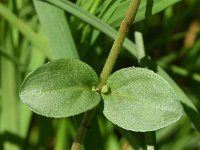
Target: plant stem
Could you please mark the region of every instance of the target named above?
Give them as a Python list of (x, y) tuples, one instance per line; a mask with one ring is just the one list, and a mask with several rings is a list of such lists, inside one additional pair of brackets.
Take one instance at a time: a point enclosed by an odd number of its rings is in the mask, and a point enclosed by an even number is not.
[(72, 145), (71, 150), (80, 150), (81, 146), (81, 144), (83, 140), (85, 137), (86, 132), (89, 126), (89, 124), (95, 111), (95, 109), (91, 110), (86, 112), (85, 113), (80, 126), (78, 130), (74, 141)]
[(103, 69), (101, 74), (100, 75), (99, 83), (98, 84), (96, 88), (100, 90), (101, 90), (102, 86), (105, 85), (107, 80), (111, 73), (121, 49), (123, 42), (128, 33), (130, 27), (135, 17), (141, 0), (131, 0), (128, 10), (124, 19), (122, 22), (117, 35), (110, 52)]
[[(128, 33), (130, 27), (135, 17), (141, 0), (131, 0), (128, 10), (124, 19), (122, 22), (117, 35), (110, 52), (103, 69), (101, 74), (100, 75), (99, 81), (96, 87), (99, 91), (100, 91), (103, 86), (105, 85), (108, 78), (111, 73), (116, 61), (118, 56), (120, 52), (120, 50), (124, 40)], [(82, 121), (78, 131), (74, 142), (73, 142), (71, 150), (80, 150), (81, 143), (83, 140), (85, 136), (87, 130), (87, 126), (88, 126), (91, 119), (93, 115), (92, 115), (95, 111), (95, 109), (85, 113)]]

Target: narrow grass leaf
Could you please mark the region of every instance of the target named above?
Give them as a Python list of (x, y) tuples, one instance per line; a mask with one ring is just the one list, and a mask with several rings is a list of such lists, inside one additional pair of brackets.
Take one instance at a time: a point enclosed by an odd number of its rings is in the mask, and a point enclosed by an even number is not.
[[(18, 127), (20, 126), (20, 122), (19, 113), (18, 114), (19, 107), (17, 99), (16, 86), (17, 88), (16, 73), (16, 65), (14, 65), (13, 61), (6, 59), (8, 58), (2, 57), (1, 60), (1, 87), (2, 91), (0, 107), (1, 110), (0, 115), (0, 133), (10, 133), (10, 135), (19, 135), (19, 137), (23, 137), (20, 135), (23, 133), (19, 133)], [(4, 45), (2, 45), (6, 48), (2, 50), (8, 55), (14, 58), (13, 49), (14, 45), (13, 47), (12, 39), (10, 35), (12, 31), (10, 27), (11, 26), (8, 26), (9, 30), (8, 31), (4, 33)], [(4, 137), (3, 148), (5, 149), (16, 150), (20, 150), (20, 143), (14, 143), (16, 144), (9, 142), (8, 141), (9, 140)]]
[[(142, 20), (163, 10), (168, 7), (176, 3), (182, 1), (180, 0), (148, 0), (144, 0), (143, 2), (142, 0), (140, 5), (135, 19), (134, 22), (137, 22)], [(128, 0), (121, 3), (120, 4), (112, 15), (108, 21), (108, 24), (112, 25), (110, 26), (118, 27), (123, 19), (127, 10), (128, 6), (130, 2), (130, 0)]]
[(157, 73), (163, 77), (173, 88), (178, 97), (182, 104), (185, 112), (190, 119), (193, 123), (194, 124), (196, 129), (200, 132), (200, 114), (198, 110), (195, 106), (187, 96), (182, 90), (170, 77), (162, 68), (158, 66), (157, 69), (158, 70)]
[(55, 150), (63, 150), (68, 148), (69, 150), (69, 144), (70, 146), (68, 134), (65, 134), (69, 131), (67, 131), (69, 122), (69, 120), (65, 118), (63, 119), (58, 120), (59, 122), (57, 123), (59, 123), (57, 128), (56, 139), (55, 146)]
[(9, 61), (10, 61), (16, 65), (20, 66), (21, 65), (22, 65), (16, 57), (12, 55), (8, 54), (7, 55), (6, 49), (5, 51), (3, 47), (0, 47), (0, 55), (5, 58)]
[(39, 50), (41, 50), (47, 57), (51, 58), (52, 56), (49, 50), (49, 48), (45, 40), (36, 34), (28, 25), (18, 18), (7, 8), (1, 3), (0, 4), (0, 15), (2, 15), (11, 25), (17, 29), (28, 39), (29, 39), (30, 42), (39, 48)]
[[(107, 6), (103, 6), (105, 7), (104, 10), (100, 11), (100, 14), (98, 16), (102, 21), (107, 22), (110, 17), (113, 13), (115, 9), (116, 9), (120, 2), (121, 1), (105, 1), (106, 5)], [(93, 44), (99, 35), (100, 33), (101, 32), (97, 30), (93, 30), (91, 43)]]
[(34, 4), (41, 23), (45, 32), (46, 32), (49, 42), (49, 46), (51, 47), (54, 59), (65, 58), (79, 58), (77, 50), (71, 34), (70, 28), (67, 21), (65, 14), (65, 12), (61, 9), (51, 4), (44, 1), (38, 0), (34, 0)]
[[(82, 9), (76, 5), (69, 1), (61, 0), (55, 0), (57, 1), (49, 0), (44, 0), (46, 1), (53, 4), (58, 7), (61, 8), (69, 13), (70, 13), (86, 22), (90, 24), (99, 30), (113, 39), (115, 39), (116, 35), (117, 35), (117, 31), (113, 28), (93, 15)], [(127, 38), (126, 38), (123, 46), (128, 49), (131, 49), (131, 53), (136, 56), (137, 52), (136, 54), (135, 44), (132, 42)]]

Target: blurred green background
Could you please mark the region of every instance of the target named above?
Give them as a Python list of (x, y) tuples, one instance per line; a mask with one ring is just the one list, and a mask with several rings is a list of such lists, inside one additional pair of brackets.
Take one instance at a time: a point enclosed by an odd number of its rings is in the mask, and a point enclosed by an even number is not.
[[(0, 0), (0, 150), (49, 150), (53, 149), (58, 150), (70, 149), (78, 127), (82, 118), (82, 114), (74, 117), (59, 119), (46, 118), (31, 112), (19, 99), (18, 91), (23, 80), (28, 73), (44, 63), (53, 59), (66, 58), (77, 58), (87, 63), (94, 68), (97, 73), (100, 73), (113, 42), (114, 37), (127, 9), (130, 0), (53, 0), (55, 1), (47, 0), (42, 1), (38, 0)], [(162, 76), (171, 84), (183, 105), (185, 112), (181, 120), (174, 124), (156, 132), (157, 142), (157, 148), (163, 150), (200, 150), (200, 144), (200, 64), (200, 0), (142, 0), (135, 22), (132, 26), (128, 36), (130, 40), (126, 40), (116, 64), (114, 70), (125, 67), (132, 66), (138, 66), (136, 52), (134, 42), (134, 31), (139, 31), (143, 34), (146, 53), (159, 65), (168, 73), (166, 74), (162, 69), (158, 69), (158, 73)], [(89, 129), (85, 140), (83, 149), (118, 150), (145, 149), (145, 140), (144, 133), (139, 133), (127, 131), (115, 126), (102, 115), (102, 104), (100, 104)]]

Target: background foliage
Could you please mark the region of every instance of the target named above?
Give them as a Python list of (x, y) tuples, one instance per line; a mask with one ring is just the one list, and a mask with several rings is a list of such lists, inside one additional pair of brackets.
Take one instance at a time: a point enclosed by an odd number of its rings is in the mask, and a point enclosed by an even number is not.
[[(75, 1), (59, 0), (34, 1), (24, 0), (0, 0), (0, 7), (0, 89), (0, 149), (10, 150), (25, 149), (69, 149), (81, 120), (82, 114), (77, 116), (64, 119), (54, 119), (43, 117), (33, 113), (23, 104), (19, 100), (18, 94), (19, 88), (26, 74), (47, 61), (60, 58), (78, 58), (92, 66), (97, 73), (100, 73), (107, 56), (120, 23), (123, 18), (130, 0), (95, 0), (79, 0)], [(171, 0), (167, 1), (163, 0), (143, 0), (141, 4), (136, 18), (136, 22), (132, 27), (129, 36), (130, 40), (126, 39), (125, 43), (114, 70), (125, 67), (133, 66), (138, 66), (135, 48), (133, 34), (135, 30), (139, 31), (143, 33), (146, 50), (147, 54), (156, 62), (157, 73), (162, 76), (171, 84), (183, 105), (185, 113), (181, 120), (170, 126), (156, 132), (158, 149), (200, 149), (200, 116), (199, 112), (200, 106), (199, 96), (200, 70), (200, 59), (198, 59), (200, 54), (200, 38), (199, 34), (200, 22), (199, 1), (191, 0)], [(143, 133), (130, 132), (113, 125), (101, 114), (102, 110), (100, 105), (90, 127), (84, 144), (86, 149), (103, 149), (112, 150), (123, 149), (121, 150), (144, 148), (145, 146)], [(163, 70), (167, 71), (167, 75)]]

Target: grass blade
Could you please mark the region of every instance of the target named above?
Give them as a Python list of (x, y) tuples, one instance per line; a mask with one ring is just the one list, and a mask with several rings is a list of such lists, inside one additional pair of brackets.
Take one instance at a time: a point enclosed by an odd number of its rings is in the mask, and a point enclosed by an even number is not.
[(28, 25), (18, 18), (1, 3), (0, 4), (0, 15), (2, 15), (11, 25), (17, 29), (28, 39), (29, 39), (29, 41), (40, 49), (47, 57), (51, 58), (51, 54), (50, 54), (48, 45), (47, 45), (46, 41), (36, 34)]
[[(138, 12), (134, 21), (135, 22), (137, 22), (142, 20), (152, 15), (157, 13), (174, 4), (181, 1), (181, 0), (148, 0), (144, 0), (146, 1), (141, 1), (140, 8), (139, 6)], [(130, 2), (130, 0), (129, 0), (122, 2), (117, 8), (113, 14), (110, 18), (108, 22), (111, 26), (118, 27), (123, 19), (125, 14), (127, 10), (127, 8)]]
[[(61, 8), (66, 11), (81, 19), (90, 24), (99, 30), (113, 39), (115, 39), (115, 37), (117, 33), (117, 31), (113, 28), (93, 15), (82, 9), (76, 5), (71, 2), (62, 0), (55, 0), (57, 1), (50, 0), (46, 0), (46, 1), (55, 5), (60, 8)], [(131, 49), (130, 53), (131, 52), (134, 55), (136, 55), (135, 44), (132, 42), (127, 38), (126, 38), (123, 46), (127, 49)]]
[[(103, 3), (106, 3), (106, 6), (103, 7), (105, 7), (100, 13), (98, 16), (102, 21), (107, 22), (110, 17), (113, 13), (115, 9), (116, 9), (120, 2), (121, 1), (106, 1)], [(91, 43), (93, 44), (95, 40), (96, 40), (100, 33), (100, 31), (96, 30), (94, 30), (92, 34), (92, 38)]]
[(49, 40), (49, 44), (52, 50), (54, 59), (65, 58), (77, 58), (79, 57), (77, 52), (75, 44), (73, 40), (67, 20), (65, 14), (63, 10), (52, 5), (46, 2), (38, 0), (34, 0), (34, 4), (36, 8), (37, 12), (38, 15), (44, 30), (45, 31), (47, 35)]
[[(17, 94), (15, 90), (17, 86), (16, 75), (15, 77), (16, 72), (16, 68), (12, 61), (8, 60), (6, 57), (2, 57), (1, 60), (1, 85), (2, 91), (1, 100), (0, 107), (1, 105), (0, 124), (0, 134), (4, 134), (4, 138), (3, 147), (5, 149), (15, 150), (19, 150), (21, 145), (18, 143), (13, 143), (12, 140), (13, 139), (15, 135), (19, 135), (20, 138), (20, 135), (18, 130), (19, 122), (19, 118), (18, 111), (19, 107), (17, 99)], [(12, 40), (9, 35), (11, 34), (12, 30), (8, 30), (10, 31), (5, 32), (5, 37), (3, 45), (5, 47), (4, 52), (6, 49), (6, 53), (11, 56), (13, 55), (13, 45)], [(5, 134), (9, 135), (7, 134), (13, 135), (11, 136), (6, 138)]]
[(158, 72), (156, 72), (164, 78), (164, 79), (168, 81), (168, 82), (173, 88), (178, 97), (182, 104), (185, 112), (189, 118), (193, 123), (198, 131), (200, 132), (200, 114), (195, 106), (191, 101), (189, 98), (182, 90), (169, 76), (162, 68), (158, 66), (158, 68), (157, 66)]

